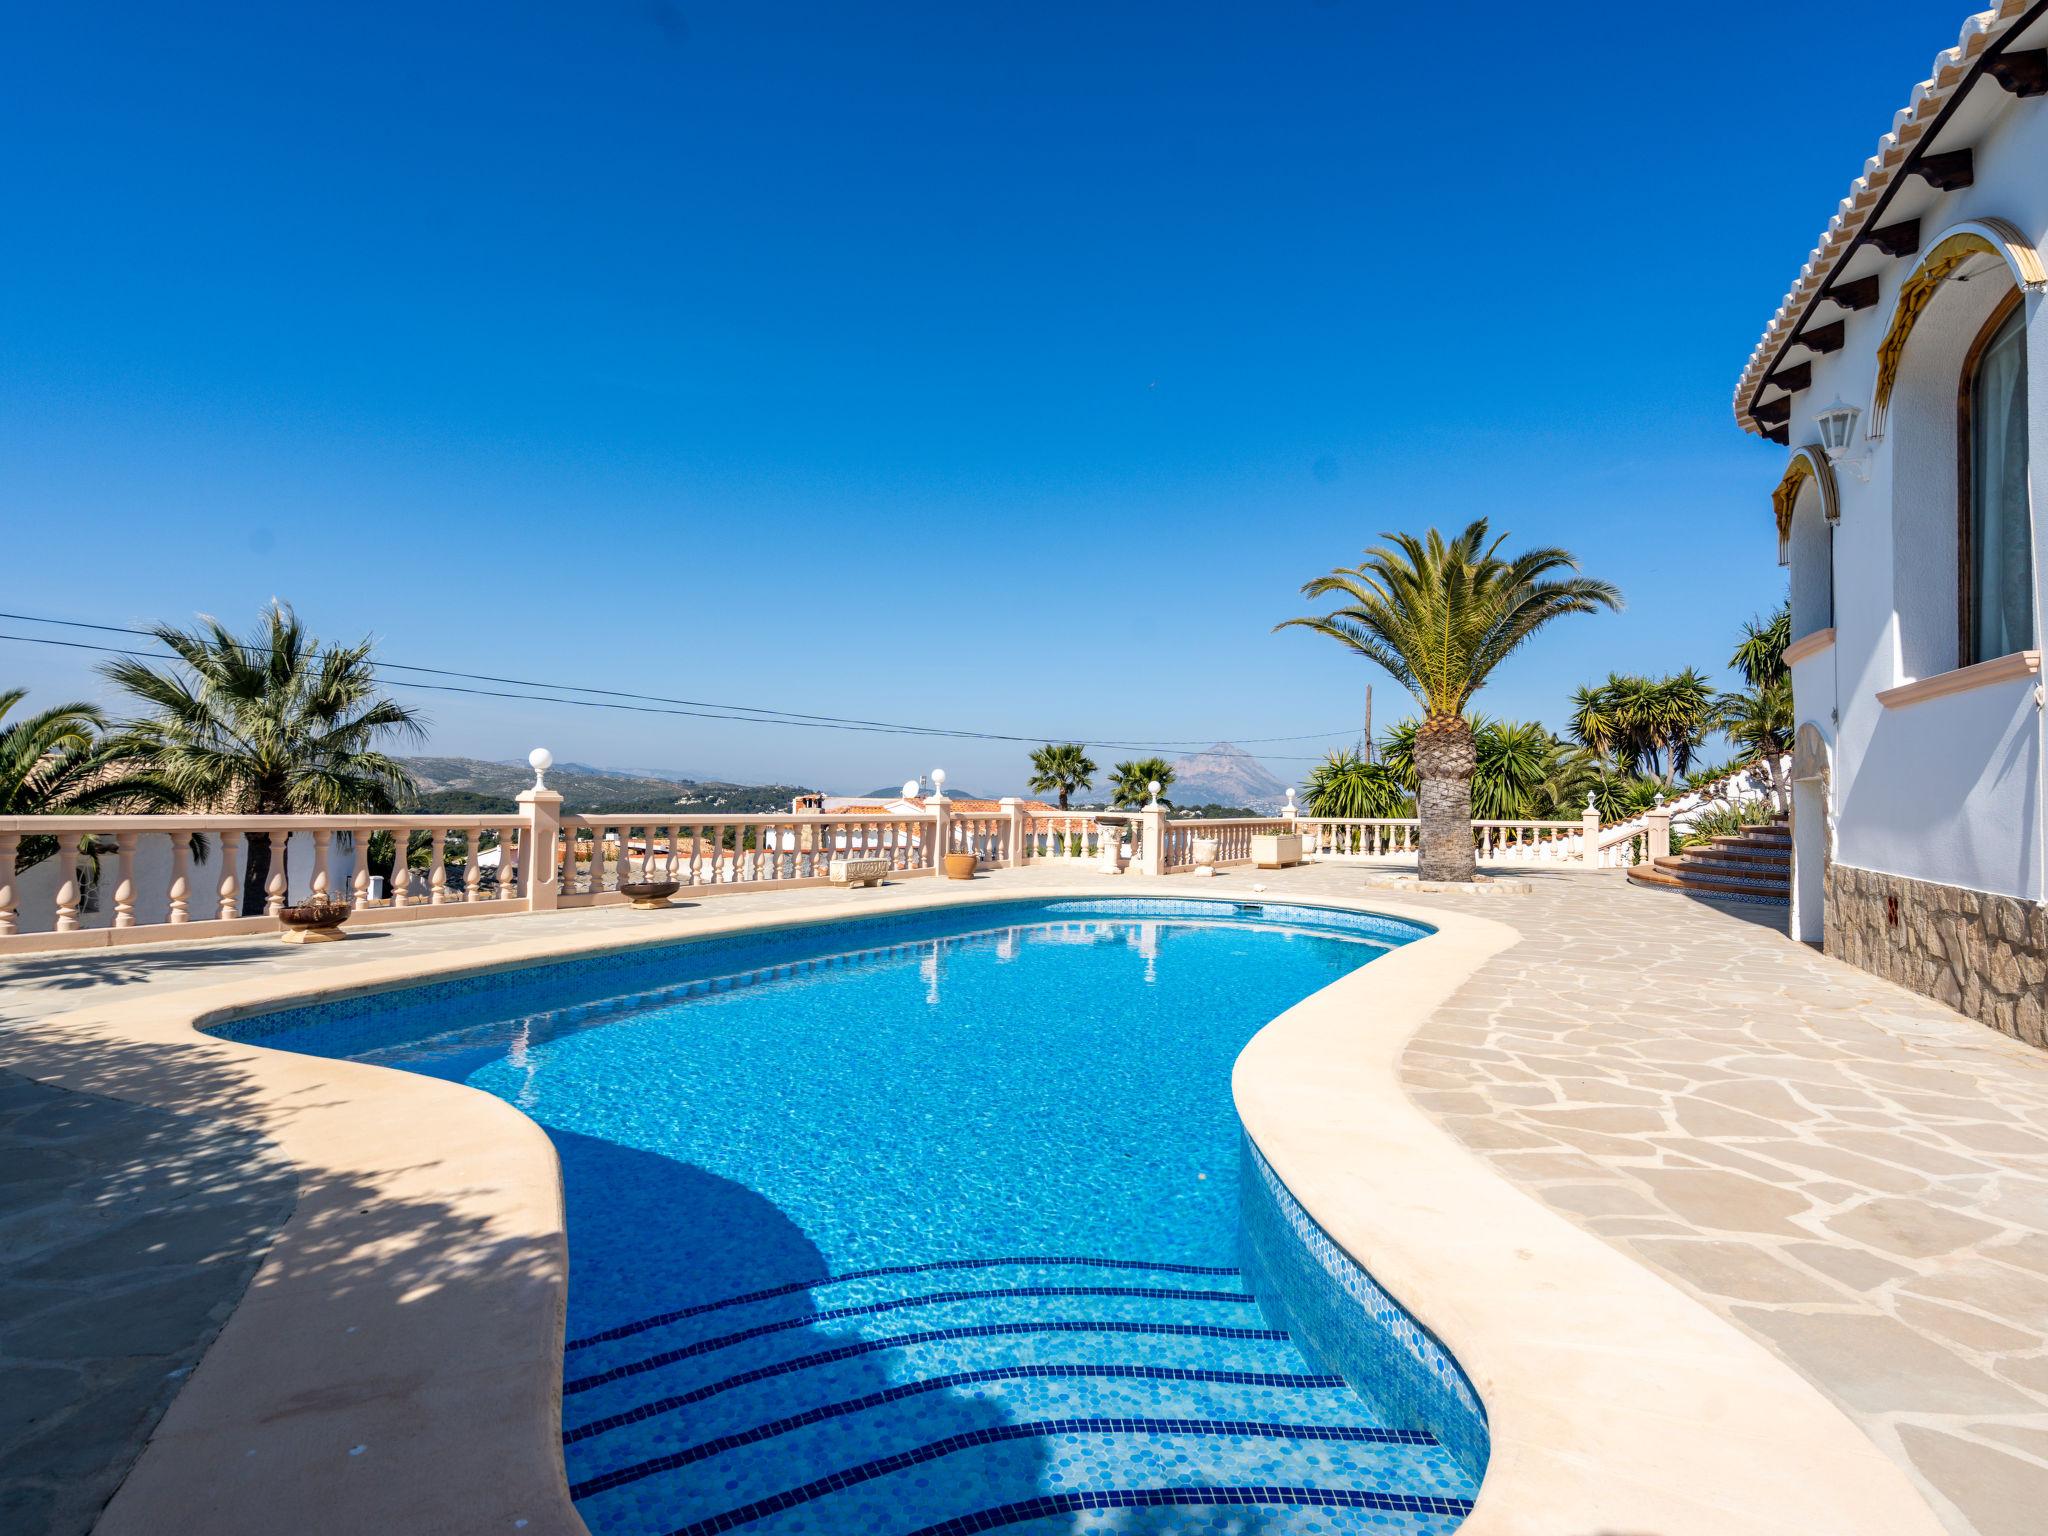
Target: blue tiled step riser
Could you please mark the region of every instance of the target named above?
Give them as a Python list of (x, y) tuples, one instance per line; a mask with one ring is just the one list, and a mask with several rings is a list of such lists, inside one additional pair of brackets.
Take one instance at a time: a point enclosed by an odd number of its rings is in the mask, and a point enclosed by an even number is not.
[[(1284, 1333), (1264, 1328), (1231, 1329), (1108, 1319), (1043, 1319), (908, 1331), (876, 1338), (787, 1335), (788, 1351), (778, 1358), (752, 1362), (718, 1357), (690, 1362), (663, 1373), (628, 1378), (564, 1399), (565, 1438), (585, 1438), (593, 1424), (627, 1422), (688, 1408), (709, 1434), (793, 1413), (805, 1405), (855, 1396), (872, 1388), (877, 1367), (908, 1378), (1021, 1365), (1094, 1363), (1108, 1359), (1127, 1364), (1274, 1373), (1305, 1371), (1301, 1356)], [(725, 1411), (739, 1418), (714, 1430), (701, 1404), (741, 1393)]]
[[(1094, 1490), (1053, 1493), (924, 1526), (907, 1536), (970, 1536), (1031, 1521), (1093, 1511), (1171, 1509), (1200, 1510), (1210, 1506), (1261, 1512), (1306, 1509), (1335, 1515), (1339, 1510), (1363, 1510), (1414, 1517), (1404, 1523), (1376, 1523), (1373, 1530), (1386, 1536), (1432, 1536), (1452, 1530), (1470, 1511), (1470, 1502), (1302, 1486), (1252, 1488), (1195, 1487), (1146, 1491)], [(1238, 1529), (1270, 1532), (1274, 1527), (1264, 1519)], [(1188, 1529), (1218, 1529), (1216, 1523), (1204, 1519)], [(1299, 1528), (1311, 1531), (1327, 1530), (1326, 1526), (1310, 1523)]]
[[(674, 1527), (675, 1536), (711, 1536), (803, 1508), (816, 1529), (882, 1531), (901, 1528), (884, 1513), (903, 1504), (890, 1483), (936, 1463), (966, 1458), (968, 1465), (948, 1468), (948, 1474), (997, 1498), (1006, 1493), (1029, 1496), (1040, 1456), (1056, 1451), (1065, 1472), (1085, 1476), (1097, 1486), (1144, 1493), (1173, 1478), (1250, 1493), (1312, 1476), (1338, 1484), (1393, 1484), (1382, 1496), (1407, 1500), (1417, 1509), (1434, 1500), (1450, 1512), (1464, 1501), (1454, 1493), (1433, 1491), (1456, 1477), (1438, 1447), (1367, 1440), (1363, 1431), (1340, 1427), (1289, 1427), (1277, 1433), (1256, 1421), (1068, 1418), (1032, 1423), (987, 1425), (848, 1466), (737, 1504), (731, 1503)], [(1044, 1442), (1029, 1460), (1005, 1459), (1001, 1448), (1019, 1443)], [(1354, 1496), (1382, 1490), (1349, 1488)]]
[(688, 1330), (676, 1343), (645, 1334), (592, 1347), (572, 1357), (578, 1371), (564, 1383), (568, 1394), (680, 1361), (812, 1326), (847, 1333), (875, 1324), (879, 1332), (900, 1326), (902, 1313), (917, 1311), (936, 1325), (1003, 1321), (1040, 1314), (1048, 1301), (1087, 1301), (1087, 1306), (1060, 1306), (1059, 1312), (1146, 1320), (1228, 1324), (1257, 1321), (1243, 1310), (1255, 1306), (1252, 1296), (1242, 1291), (1095, 1284), (1062, 1286), (1011, 1286), (888, 1297), (759, 1321), (702, 1336)]
[[(612, 1326), (569, 1340), (564, 1350), (573, 1351), (621, 1339), (681, 1321), (726, 1310), (870, 1282), (927, 1274), (998, 1270), (1109, 1271), (1140, 1275), (1197, 1277), (1235, 1280), (1239, 1274), (1235, 1267), (1185, 1264), (1089, 1256), (1006, 1256), (881, 1267), (781, 1285), (734, 1296), (694, 1304)], [(837, 1303), (868, 1298), (834, 1296)]]
[(706, 1437), (694, 1416), (680, 1412), (613, 1446), (601, 1440), (577, 1456), (577, 1496), (644, 1475), (722, 1457), (719, 1479), (730, 1480), (749, 1462), (766, 1459), (771, 1466), (834, 1464), (861, 1458), (834, 1453), (834, 1447), (852, 1440), (876, 1455), (941, 1439), (963, 1411), (1005, 1422), (1037, 1422), (1067, 1418), (1251, 1421), (1274, 1426), (1319, 1425), (1355, 1431), (1364, 1443), (1432, 1444), (1424, 1431), (1385, 1429), (1338, 1378), (1306, 1374), (1210, 1372), (1212, 1379), (1188, 1380), (1193, 1372), (1096, 1364), (963, 1372), (882, 1387), (856, 1398), (801, 1408), (789, 1415)]

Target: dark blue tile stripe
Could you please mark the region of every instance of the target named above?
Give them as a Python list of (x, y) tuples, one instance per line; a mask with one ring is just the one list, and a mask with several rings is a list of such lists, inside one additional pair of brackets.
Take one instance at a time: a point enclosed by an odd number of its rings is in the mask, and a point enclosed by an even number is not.
[[(1185, 1378), (1301, 1389), (1346, 1387), (1341, 1377), (1278, 1373), (1202, 1372), (1160, 1367), (1067, 1366), (1043, 1365), (959, 1372), (875, 1391), (860, 1398), (819, 1406), (798, 1414), (716, 1438), (685, 1449), (601, 1474), (572, 1486), (572, 1497), (579, 1499), (655, 1475), (674, 1470), (787, 1433), (922, 1394), (990, 1380), (1118, 1376), (1139, 1379)], [(1299, 1437), (1320, 1439), (1343, 1438), (1363, 1443), (1429, 1445), (1436, 1443), (1426, 1431), (1363, 1427), (1339, 1433), (1319, 1427), (1298, 1427)], [(1295, 1433), (1297, 1426), (1282, 1426)]]
[(1224, 1278), (1235, 1277), (1239, 1271), (1231, 1267), (1205, 1266), (1083, 1256), (1006, 1256), (870, 1268), (809, 1281), (798, 1281), (667, 1312), (629, 1323), (619, 1325), (567, 1342), (564, 1350), (573, 1350), (620, 1339), (709, 1312), (863, 1280), (918, 1273), (1020, 1267), (1078, 1267)]
[(1139, 1298), (1252, 1305), (1256, 1299), (1247, 1293), (1140, 1287), (1019, 1287), (934, 1293), (816, 1312), (694, 1342), (601, 1372), (567, 1381), (562, 1388), (565, 1394), (577, 1393), (761, 1337), (831, 1321), (912, 1308), (994, 1298), (1033, 1297)]
[(1467, 1499), (1387, 1493), (1375, 1490), (1325, 1489), (1295, 1486), (1201, 1487), (1055, 1492), (943, 1521), (912, 1532), (909, 1536), (970, 1536), (1038, 1518), (1096, 1510), (1217, 1506), (1241, 1507), (1256, 1506), (1329, 1507), (1466, 1517), (1473, 1506)]
[[(1037, 1422), (1002, 1425), (969, 1431), (856, 1466), (675, 1529), (669, 1536), (711, 1536), (809, 1502), (820, 1497), (967, 1449), (1020, 1439), (1075, 1434), (1181, 1434), (1365, 1442), (1372, 1432), (1340, 1426), (1301, 1426), (1253, 1422), (1163, 1418), (1064, 1418)], [(1317, 1496), (1299, 1503), (1344, 1503), (1357, 1507), (1439, 1513), (1465, 1513), (1470, 1502), (1423, 1495), (1367, 1494), (1362, 1491), (1294, 1489), (1286, 1491)], [(1260, 1488), (1144, 1491), (1170, 1496), (1161, 1502), (1209, 1504), (1225, 1502), (1260, 1503), (1279, 1502), (1262, 1496), (1275, 1490)], [(1242, 1496), (1234, 1501), (1203, 1497), (1218, 1490)], [(1402, 1500), (1397, 1504), (1351, 1502), (1368, 1498)]]
[[(721, 1393), (773, 1377), (883, 1351), (960, 1338), (1012, 1336), (1046, 1332), (1055, 1333), (1090, 1332), (1214, 1337), (1277, 1342), (1289, 1339), (1283, 1331), (1115, 1321), (1040, 1321), (964, 1326), (852, 1343), (838, 1348), (764, 1366), (583, 1425), (563, 1436), (567, 1443), (699, 1402)], [(1203, 1379), (1191, 1371), (1188, 1379)]]

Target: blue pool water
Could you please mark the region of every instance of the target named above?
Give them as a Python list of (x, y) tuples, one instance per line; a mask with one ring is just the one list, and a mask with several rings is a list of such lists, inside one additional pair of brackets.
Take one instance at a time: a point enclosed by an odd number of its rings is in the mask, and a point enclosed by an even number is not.
[(1348, 914), (1219, 902), (1016, 903), (775, 931), (465, 979), (243, 1020), (225, 1032), (278, 1047), (379, 1062), (466, 1083), (518, 1105), (554, 1138), (565, 1176), (571, 1267), (563, 1414), (567, 1468), (580, 1512), (599, 1536), (719, 1532), (1395, 1532), (1434, 1536), (1457, 1525), (1475, 1491), (1468, 1467), (1362, 1381), (1349, 1384), (1270, 1321), (1238, 1272), (1240, 1131), (1229, 1092), (1232, 1060), (1253, 1033), (1288, 1006), (1422, 930)]

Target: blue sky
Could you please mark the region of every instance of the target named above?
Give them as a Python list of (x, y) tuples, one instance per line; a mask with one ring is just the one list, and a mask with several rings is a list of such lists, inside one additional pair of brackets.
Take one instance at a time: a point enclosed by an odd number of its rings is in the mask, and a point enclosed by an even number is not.
[[(1313, 635), (1267, 631), (1302, 607), (1297, 588), (1387, 530), (1489, 517), (1517, 543), (1562, 543), (1626, 592), (1626, 614), (1562, 622), (1499, 671), (1479, 707), (1561, 726), (1570, 689), (1613, 669), (1719, 668), (1743, 619), (1781, 596), (1767, 501), (1782, 458), (1733, 427), (1733, 379), (1825, 221), (1964, 8), (1786, 3), (1582, 16), (1531, 6), (748, 4), (596, 0), (589, 4), (16, 7), (0, 72), (8, 239), (0, 243), (0, 529), (7, 610), (119, 624), (211, 612), (244, 624), (275, 594), (333, 639), (373, 634), (389, 659), (554, 682), (984, 731), (1162, 742), (1354, 731), (1368, 680), (1382, 723), (1406, 709), (1391, 681)], [(1017, 788), (1023, 750), (412, 692), (441, 752), (510, 758), (544, 742), (561, 758), (865, 790), (939, 764), (969, 790)], [(43, 701), (102, 694), (84, 654), (1, 643), (0, 674)], [(1258, 748), (1288, 778), (1338, 737)]]

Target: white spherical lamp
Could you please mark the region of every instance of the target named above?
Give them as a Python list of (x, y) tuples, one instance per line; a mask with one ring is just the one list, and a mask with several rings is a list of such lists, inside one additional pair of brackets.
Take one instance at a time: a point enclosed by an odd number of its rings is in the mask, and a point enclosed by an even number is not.
[(550, 751), (544, 747), (537, 747), (529, 753), (527, 761), (535, 773), (535, 789), (545, 788), (544, 773), (553, 766), (554, 760)]
[(944, 798), (945, 771), (941, 768), (933, 768), (931, 775), (934, 797), (940, 799)]

